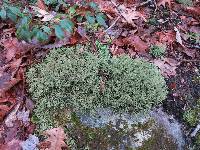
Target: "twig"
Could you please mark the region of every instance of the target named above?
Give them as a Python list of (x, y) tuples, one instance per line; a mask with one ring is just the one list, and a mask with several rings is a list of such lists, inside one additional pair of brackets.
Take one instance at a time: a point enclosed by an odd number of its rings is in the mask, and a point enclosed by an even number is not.
[(144, 6), (151, 2), (153, 0), (147, 0), (147, 1), (140, 3), (137, 7), (136, 5), (137, 8), (140, 7)]
[(191, 134), (190, 136), (193, 137), (195, 137), (198, 132), (200, 129), (200, 124), (198, 124), (195, 129)]
[(118, 16), (116, 20), (112, 23), (110, 27), (109, 27), (103, 32), (105, 33), (109, 32), (107, 31), (109, 30), (114, 26), (121, 17), (122, 16)]
[(191, 60), (183, 59), (182, 58), (181, 62), (200, 62), (200, 60), (196, 59)]

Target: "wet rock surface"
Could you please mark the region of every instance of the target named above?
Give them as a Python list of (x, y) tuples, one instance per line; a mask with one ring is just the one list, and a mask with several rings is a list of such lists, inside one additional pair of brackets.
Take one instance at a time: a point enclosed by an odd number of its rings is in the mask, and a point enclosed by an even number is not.
[(146, 150), (159, 150), (163, 149), (168, 150), (180, 150), (185, 149), (185, 140), (181, 129), (182, 127), (173, 117), (168, 115), (160, 108), (152, 111), (148, 113), (139, 115), (120, 114), (116, 114), (111, 111), (107, 109), (102, 109), (98, 111), (96, 116), (83, 115), (79, 114), (75, 115), (76, 114), (72, 115), (71, 122), (67, 125), (71, 134), (77, 142), (77, 149), (83, 149), (87, 146), (89, 149), (110, 150), (127, 150), (131, 149)]

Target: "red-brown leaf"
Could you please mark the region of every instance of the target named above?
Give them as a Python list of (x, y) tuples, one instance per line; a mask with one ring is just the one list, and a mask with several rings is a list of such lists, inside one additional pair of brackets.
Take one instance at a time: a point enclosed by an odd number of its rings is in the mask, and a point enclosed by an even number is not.
[(46, 6), (43, 0), (37, 0), (37, 5), (40, 9), (47, 10)]
[(145, 53), (148, 48), (149, 47), (147, 43), (146, 43), (142, 40), (141, 40), (139, 36), (130, 36), (132, 37), (125, 38), (124, 37), (123, 42), (126, 43), (131, 46), (135, 48), (135, 51), (141, 53)]

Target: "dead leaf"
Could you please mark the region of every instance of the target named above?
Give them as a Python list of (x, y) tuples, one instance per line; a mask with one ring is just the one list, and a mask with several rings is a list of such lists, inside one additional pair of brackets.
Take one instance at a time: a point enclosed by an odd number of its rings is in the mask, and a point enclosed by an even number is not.
[(183, 46), (184, 46), (182, 40), (180, 32), (175, 26), (174, 29), (175, 33), (176, 31), (176, 41)]
[(3, 144), (0, 144), (0, 149), (3, 150), (21, 150), (22, 148), (20, 145), (20, 144), (22, 141), (14, 139), (13, 139), (7, 143)]
[(37, 4), (36, 4), (40, 9), (47, 10), (46, 6), (43, 0), (37, 0)]
[(129, 8), (127, 8), (123, 5), (121, 5), (118, 7), (120, 11), (120, 13), (124, 18), (127, 23), (128, 21), (128, 23), (133, 25), (134, 27), (135, 25), (133, 20), (141, 18), (146, 22), (147, 20), (145, 18), (140, 12), (136, 11), (136, 8), (135, 7), (131, 9)]
[(161, 74), (165, 77), (167, 78), (171, 76), (175, 76), (176, 75), (176, 71), (177, 67), (180, 63), (174, 59), (170, 58), (165, 58), (161, 59), (157, 59), (152, 62), (161, 70)]
[(159, 42), (164, 44), (169, 45), (173, 43), (176, 39), (176, 33), (175, 35), (174, 31), (169, 30), (165, 32), (161, 31), (163, 32), (156, 32), (156, 34), (158, 37), (159, 38)]
[(18, 111), (16, 115), (18, 120), (22, 121), (25, 126), (27, 126), (28, 125), (30, 120), (29, 116), (30, 110), (25, 110), (25, 106), (22, 111)]
[(123, 43), (125, 43), (132, 46), (133, 47), (134, 47), (136, 52), (145, 53), (149, 46), (148, 45), (148, 44), (141, 40), (139, 36), (131, 36), (123, 39)]
[(40, 7), (31, 6), (31, 7), (37, 14), (35, 15), (41, 18), (42, 17), (44, 18), (40, 21), (44, 21), (44, 22), (53, 20), (54, 16), (54, 15), (44, 10), (39, 8)]
[(18, 41), (15, 37), (14, 39), (10, 39), (3, 42), (3, 45), (6, 50), (7, 50), (6, 57), (7, 61), (10, 61), (14, 56), (15, 58), (15, 55), (17, 51), (18, 50), (16, 45), (18, 44)]
[(28, 139), (25, 141), (21, 142), (22, 149), (25, 150), (37, 150), (37, 145), (39, 142), (39, 140), (37, 136), (30, 134)]
[(8, 39), (4, 41), (3, 40), (3, 45), (6, 51), (6, 57), (7, 61), (9, 61), (15, 57), (17, 56), (18, 58), (25, 54), (27, 52), (34, 47), (34, 46), (27, 43), (23, 43), (18, 41), (17, 38), (11, 38), (13, 39)]
[(119, 56), (125, 53), (124, 49), (117, 47), (119, 46), (112, 45), (112, 48), (111, 46), (110, 50), (113, 56)]
[(21, 79), (13, 78), (11, 78), (7, 83), (6, 81), (0, 90), (0, 97), (2, 97), (6, 91), (7, 91), (13, 87), (14, 86), (21, 81)]
[(165, 7), (166, 7), (166, 5), (167, 3), (170, 9), (172, 8), (171, 4), (172, 0), (161, 0), (158, 2), (158, 6), (162, 6), (161, 5)]
[(195, 58), (197, 52), (196, 49), (189, 49), (185, 47), (183, 51), (186, 55), (192, 58)]
[(4, 117), (13, 107), (16, 103), (16, 98), (8, 96), (4, 96), (6, 97), (0, 98), (0, 121), (2, 121)]
[(17, 118), (17, 116), (16, 115), (18, 110), (20, 106), (20, 102), (19, 104), (17, 104), (12, 112), (6, 117), (5, 122), (6, 126), (9, 127), (13, 127), (13, 123)]
[(64, 141), (66, 138), (66, 136), (64, 132), (63, 128), (59, 127), (58, 128), (54, 128), (46, 131), (45, 130), (44, 135), (47, 135), (48, 137), (43, 143), (42, 141), (43, 145), (45, 143), (50, 143), (49, 147), (46, 149), (51, 150), (62, 150), (63, 147), (67, 147), (67, 146)]
[(200, 16), (200, 7), (186, 7), (186, 10), (190, 13), (195, 16), (195, 15)]

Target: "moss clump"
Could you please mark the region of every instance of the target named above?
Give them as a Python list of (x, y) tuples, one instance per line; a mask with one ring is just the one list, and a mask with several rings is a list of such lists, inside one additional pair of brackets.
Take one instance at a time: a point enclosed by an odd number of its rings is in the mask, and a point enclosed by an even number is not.
[(198, 117), (197, 119), (198, 112), (197, 114), (196, 110), (192, 109), (190, 109), (185, 112), (183, 117), (186, 122), (191, 126), (195, 126), (198, 122)]
[(166, 48), (166, 46), (164, 45), (154, 45), (152, 46), (151, 47), (149, 53), (154, 57), (158, 58), (159, 57), (163, 56), (165, 52)]
[(176, 0), (177, 2), (186, 6), (193, 6), (193, 1), (191, 0)]
[(97, 46), (99, 53), (98, 57), (89, 52), (85, 47), (85, 52), (80, 52), (81, 46), (66, 48), (61, 48), (52, 50), (45, 60), (41, 63), (34, 66), (27, 71), (27, 79), (29, 86), (29, 91), (32, 97), (36, 102), (35, 116), (37, 117), (37, 121), (40, 126), (39, 128), (43, 130), (55, 125), (55, 117), (54, 113), (61, 111), (65, 108), (71, 108), (72, 110), (84, 113), (91, 113), (95, 112), (96, 108), (110, 108), (117, 112), (127, 112), (138, 113), (147, 110), (163, 101), (166, 97), (167, 92), (165, 81), (158, 70), (154, 65), (139, 59), (133, 60), (127, 56), (122, 56), (118, 58), (110, 58), (108, 50), (105, 46), (97, 43)]
[(183, 116), (183, 118), (189, 125), (193, 127), (197, 125), (200, 119), (200, 99), (198, 99), (195, 105), (193, 106), (195, 107), (190, 108), (186, 111), (185, 112)]

